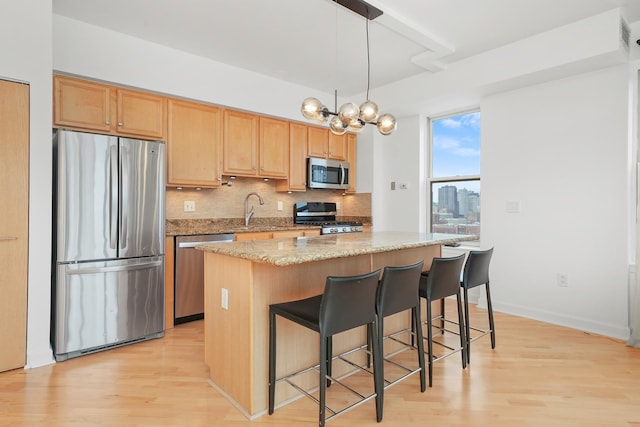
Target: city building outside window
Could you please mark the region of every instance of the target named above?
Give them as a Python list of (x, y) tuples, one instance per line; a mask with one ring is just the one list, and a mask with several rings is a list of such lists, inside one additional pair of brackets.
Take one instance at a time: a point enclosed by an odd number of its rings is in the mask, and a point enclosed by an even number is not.
[(430, 171), (429, 175), (430, 201), (430, 230), (435, 233), (468, 234), (480, 235), (481, 214), (480, 207), (480, 111), (468, 111), (461, 113), (429, 119), (430, 129)]

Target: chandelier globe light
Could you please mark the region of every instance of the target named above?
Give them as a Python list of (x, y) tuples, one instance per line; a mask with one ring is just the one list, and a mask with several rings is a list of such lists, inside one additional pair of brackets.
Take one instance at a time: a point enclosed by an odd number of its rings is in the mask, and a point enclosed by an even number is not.
[(367, 82), (366, 101), (359, 106), (350, 102), (345, 103), (335, 112), (330, 111), (318, 98), (309, 97), (304, 100), (301, 107), (301, 113), (307, 119), (319, 123), (325, 123), (329, 120), (329, 130), (336, 135), (343, 135), (346, 131), (360, 132), (366, 124), (375, 124), (379, 132), (383, 135), (388, 135), (394, 132), (397, 126), (396, 118), (388, 113), (380, 114), (377, 104), (369, 99), (370, 79), (369, 27), (369, 22), (382, 14), (383, 12), (362, 0), (332, 0), (335, 2), (357, 13), (366, 19), (367, 75)]

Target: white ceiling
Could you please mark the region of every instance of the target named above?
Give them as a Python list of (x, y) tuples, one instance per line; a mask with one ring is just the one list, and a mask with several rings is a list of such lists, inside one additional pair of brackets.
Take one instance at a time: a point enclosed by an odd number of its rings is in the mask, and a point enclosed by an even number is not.
[[(366, 19), (328, 0), (52, 0), (54, 13), (127, 34), (224, 63), (326, 92), (337, 90), (342, 97), (366, 91), (367, 70), (366, 45)], [(377, 87), (421, 73), (437, 72), (451, 63), (480, 53), (620, 6), (629, 24), (640, 20), (640, 0), (370, 0), (369, 3), (384, 11), (384, 15), (370, 22), (371, 88)]]

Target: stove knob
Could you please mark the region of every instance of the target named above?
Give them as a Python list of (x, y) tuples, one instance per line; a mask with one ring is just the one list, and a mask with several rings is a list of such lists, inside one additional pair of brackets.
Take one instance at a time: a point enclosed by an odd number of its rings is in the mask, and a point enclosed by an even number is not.
[(349, 227), (343, 227), (342, 230), (342, 232), (346, 232), (345, 233), (349, 231), (348, 228)]

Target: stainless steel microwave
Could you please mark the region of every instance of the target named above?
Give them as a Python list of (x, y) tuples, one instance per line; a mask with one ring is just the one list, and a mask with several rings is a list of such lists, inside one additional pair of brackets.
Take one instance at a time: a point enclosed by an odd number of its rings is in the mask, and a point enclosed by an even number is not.
[(349, 171), (349, 162), (311, 157), (307, 159), (307, 185), (309, 188), (332, 189), (348, 189), (350, 176)]

